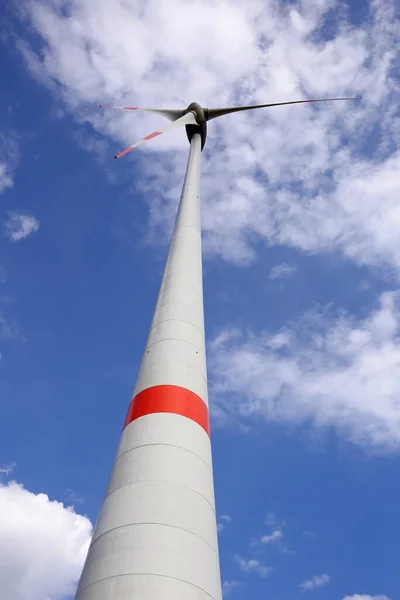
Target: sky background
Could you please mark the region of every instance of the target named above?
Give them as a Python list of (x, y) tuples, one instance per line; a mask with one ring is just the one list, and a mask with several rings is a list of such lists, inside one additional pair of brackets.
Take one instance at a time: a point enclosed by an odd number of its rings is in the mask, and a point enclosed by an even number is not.
[(363, 95), (362, 101), (274, 108), (229, 116), (210, 122), (202, 169), (205, 308), (217, 510), (224, 595), (232, 599), (399, 600), (398, 558), (400, 487), (400, 228), (399, 5), (393, 0), (342, 2), (331, 0), (270, 1), (96, 0), (11, 0), (0, 5), (0, 194), (0, 585), (5, 598), (15, 600), (65, 600), (73, 595), (110, 471), (156, 299), (189, 147), (183, 129), (160, 136), (118, 162), (113, 154), (164, 124), (160, 116), (99, 110), (99, 103), (182, 109), (194, 100), (208, 107), (285, 101), (313, 97)]

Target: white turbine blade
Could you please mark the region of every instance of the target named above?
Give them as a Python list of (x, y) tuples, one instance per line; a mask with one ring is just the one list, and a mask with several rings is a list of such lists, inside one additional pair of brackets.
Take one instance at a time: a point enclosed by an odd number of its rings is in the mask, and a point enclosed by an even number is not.
[(116, 158), (120, 158), (125, 155), (133, 149), (137, 147), (143, 143), (165, 132), (182, 126), (189, 125), (198, 125), (194, 113), (189, 112), (166, 127), (162, 129), (156, 131), (148, 135), (140, 140), (134, 144), (130, 146), (114, 157)]
[(209, 120), (228, 114), (235, 112), (255, 109), (260, 108), (294, 104), (305, 103), (321, 102), (332, 101), (353, 100), (360, 99), (360, 97), (345, 97), (343, 98), (334, 98), (312, 99), (301, 100), (284, 102), (267, 104), (245, 106), (225, 108), (208, 109), (208, 116), (207, 120)]
[(179, 118), (184, 114), (184, 110), (174, 109), (151, 109), (135, 107), (125, 106), (118, 106), (100, 105), (100, 108), (105, 108), (103, 109), (109, 108), (123, 110), (137, 111), (137, 110), (151, 113), (158, 114), (166, 118), (171, 121), (175, 121)]

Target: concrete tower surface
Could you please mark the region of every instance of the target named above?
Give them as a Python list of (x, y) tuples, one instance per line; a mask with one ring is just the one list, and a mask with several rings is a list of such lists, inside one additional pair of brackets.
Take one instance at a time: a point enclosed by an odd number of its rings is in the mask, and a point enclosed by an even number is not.
[(208, 407), (203, 304), (200, 202), (200, 169), (202, 136), (194, 132), (190, 137), (190, 150), (184, 183), (166, 266), (133, 397), (128, 411), (115, 461), (75, 598), (79, 600), (222, 600), (221, 590)]

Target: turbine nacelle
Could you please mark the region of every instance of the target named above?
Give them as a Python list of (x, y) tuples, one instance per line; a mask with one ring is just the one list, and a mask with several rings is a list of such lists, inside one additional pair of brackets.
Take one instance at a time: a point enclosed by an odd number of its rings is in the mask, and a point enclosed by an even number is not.
[(194, 114), (197, 124), (195, 125), (185, 125), (186, 132), (190, 143), (192, 138), (195, 133), (199, 133), (201, 137), (201, 148), (203, 149), (205, 144), (207, 133), (207, 123), (208, 109), (203, 109), (197, 102), (193, 102), (186, 108), (185, 114), (190, 112)]
[(185, 126), (187, 135), (190, 142), (195, 133), (199, 133), (201, 137), (201, 149), (203, 149), (206, 141), (207, 131), (207, 121), (219, 117), (236, 112), (276, 106), (306, 103), (311, 103), (331, 101), (356, 100), (362, 97), (344, 97), (338, 98), (310, 99), (266, 104), (223, 108), (210, 109), (201, 107), (198, 103), (192, 102), (185, 110), (173, 109), (149, 109), (125, 106), (100, 106), (100, 108), (111, 108), (134, 111), (138, 110), (158, 114), (173, 122), (172, 124), (162, 129), (156, 131), (143, 138), (114, 157), (120, 158), (141, 144), (167, 131), (183, 126)]

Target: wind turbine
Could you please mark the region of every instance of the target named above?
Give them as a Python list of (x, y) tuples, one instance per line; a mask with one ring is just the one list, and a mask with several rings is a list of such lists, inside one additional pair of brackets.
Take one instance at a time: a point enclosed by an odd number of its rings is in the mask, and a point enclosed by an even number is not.
[(200, 202), (200, 160), (207, 133), (207, 121), (234, 112), (274, 106), (334, 100), (350, 100), (356, 98), (333, 98), (225, 108), (207, 109), (193, 102), (185, 110), (143, 109), (132, 107), (108, 107), (126, 110), (142, 110), (166, 117), (172, 124), (145, 137), (116, 156), (120, 158), (141, 144), (169, 130), (184, 126), (190, 143), (190, 149), (184, 182), (167, 261), (135, 388), (125, 421), (116, 457), (75, 598), (79, 600), (222, 600), (221, 589), (208, 406), (203, 303)]

